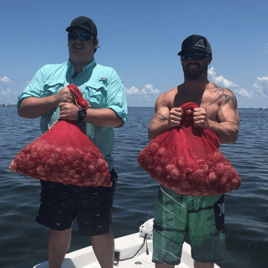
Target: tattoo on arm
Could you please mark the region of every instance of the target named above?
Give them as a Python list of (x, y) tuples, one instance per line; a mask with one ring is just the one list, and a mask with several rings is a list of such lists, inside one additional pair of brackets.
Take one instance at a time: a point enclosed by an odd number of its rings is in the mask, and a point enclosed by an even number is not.
[(223, 106), (232, 101), (233, 103), (233, 109), (236, 110), (237, 108), (237, 102), (236, 98), (232, 92), (232, 91), (226, 88), (220, 88), (218, 85), (214, 84), (215, 88), (216, 88), (217, 96), (213, 99), (209, 105), (211, 105), (217, 102), (219, 99), (224, 98), (222, 105)]
[(157, 118), (161, 120), (162, 121), (169, 119), (162, 114), (163, 113), (158, 112), (156, 114)]

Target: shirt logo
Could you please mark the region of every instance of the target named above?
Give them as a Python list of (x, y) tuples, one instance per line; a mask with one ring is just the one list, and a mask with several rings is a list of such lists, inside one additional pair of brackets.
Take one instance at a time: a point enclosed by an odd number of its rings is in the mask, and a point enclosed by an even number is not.
[(201, 39), (194, 45), (197, 46), (202, 47), (206, 49), (206, 48), (204, 44), (204, 40), (202, 39)]

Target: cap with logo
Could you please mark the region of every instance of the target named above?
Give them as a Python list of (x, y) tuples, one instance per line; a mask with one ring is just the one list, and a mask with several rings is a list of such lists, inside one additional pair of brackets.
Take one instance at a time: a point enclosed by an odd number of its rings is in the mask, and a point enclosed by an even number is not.
[(212, 52), (210, 44), (205, 37), (198, 35), (191, 35), (184, 40), (181, 47), (181, 51), (177, 54), (179, 55), (183, 55), (181, 54), (187, 53), (187, 50), (192, 49), (208, 53), (210, 55), (212, 55)]
[(97, 37), (97, 28), (94, 22), (89, 18), (82, 16), (76, 18), (72, 21), (70, 26), (66, 28), (66, 31), (69, 32), (75, 29), (84, 29), (92, 34), (96, 37)]

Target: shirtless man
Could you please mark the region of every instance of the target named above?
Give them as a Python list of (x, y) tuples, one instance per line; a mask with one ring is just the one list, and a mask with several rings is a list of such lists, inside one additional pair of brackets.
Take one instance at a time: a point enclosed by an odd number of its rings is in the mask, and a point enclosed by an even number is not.
[[(207, 74), (208, 67), (212, 59), (212, 52), (211, 47), (206, 38), (198, 35), (191, 35), (183, 41), (181, 50), (178, 54), (181, 58), (181, 62), (184, 73), (184, 83), (160, 95), (155, 104), (155, 114), (150, 124), (148, 132), (149, 140), (152, 140), (159, 135), (171, 128), (180, 126), (180, 122), (184, 112), (178, 107), (187, 102), (195, 102), (200, 107), (194, 109), (192, 113), (195, 126), (211, 130), (217, 135), (221, 143), (233, 144), (237, 140), (239, 128), (239, 118), (236, 98), (232, 91), (226, 88), (222, 88), (208, 81)], [(180, 195), (160, 185), (155, 213), (154, 228), (154, 246), (153, 261), (157, 268), (172, 268), (180, 262), (183, 241), (187, 241), (191, 245), (195, 268), (209, 268), (214, 267), (214, 262), (223, 260), (225, 255), (224, 220), (224, 196), (222, 195), (197, 197), (185, 196)], [(215, 213), (216, 207), (220, 207), (222, 213)], [(178, 207), (182, 210), (178, 212)]]

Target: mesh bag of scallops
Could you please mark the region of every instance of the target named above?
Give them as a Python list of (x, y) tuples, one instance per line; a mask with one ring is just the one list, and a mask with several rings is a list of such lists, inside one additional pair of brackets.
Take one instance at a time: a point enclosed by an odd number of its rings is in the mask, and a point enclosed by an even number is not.
[(154, 139), (146, 148), (142, 150), (137, 159), (139, 164), (145, 171), (149, 173), (152, 178), (165, 187), (170, 189), (179, 194), (190, 196), (209, 196), (226, 193), (239, 188), (241, 184), (241, 180), (237, 172), (230, 163), (221, 153), (218, 149), (220, 145), (220, 141), (214, 132), (194, 126), (191, 110), (198, 107), (196, 103), (190, 102), (182, 105), (184, 113), (180, 126), (163, 133)]
[[(50, 181), (82, 186), (97, 186), (110, 187), (112, 184), (110, 179), (110, 175), (107, 163), (99, 150), (83, 132), (75, 121), (59, 120), (45, 133), (34, 141), (23, 148), (16, 156), (9, 166), (10, 171), (34, 178), (40, 180)], [(83, 98), (79, 89), (74, 85), (68, 85), (74, 97), (76, 105), (83, 108), (89, 108), (87, 101)]]

